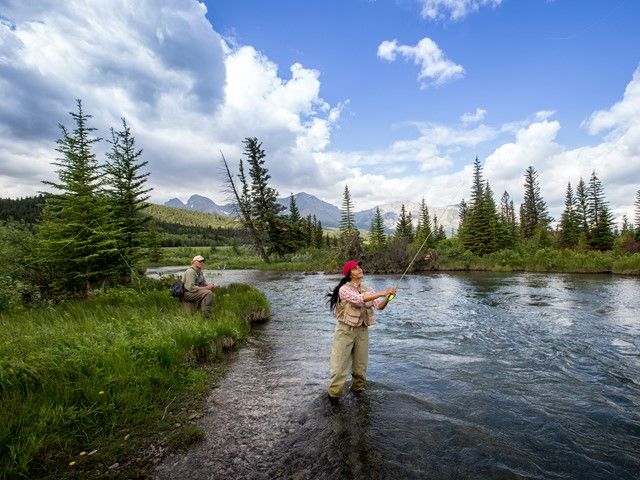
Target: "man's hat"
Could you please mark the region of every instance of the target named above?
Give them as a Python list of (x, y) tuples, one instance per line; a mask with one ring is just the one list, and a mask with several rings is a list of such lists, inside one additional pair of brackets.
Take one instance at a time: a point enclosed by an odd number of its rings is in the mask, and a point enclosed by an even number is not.
[(193, 259), (192, 262), (200, 261), (204, 262), (205, 261), (204, 257), (200, 255), (196, 255)]

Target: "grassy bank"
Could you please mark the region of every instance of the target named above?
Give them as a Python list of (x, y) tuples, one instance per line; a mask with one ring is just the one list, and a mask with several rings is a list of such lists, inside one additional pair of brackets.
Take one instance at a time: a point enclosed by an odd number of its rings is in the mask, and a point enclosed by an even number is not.
[[(640, 253), (629, 254), (610, 251), (594, 251), (580, 252), (572, 250), (540, 249), (533, 251), (505, 250), (482, 256), (465, 253), (445, 247), (439, 250), (437, 260), (426, 262), (419, 259), (412, 265), (415, 271), (437, 270), (442, 271), (494, 271), (509, 272), (514, 271), (570, 273), (611, 273), (631, 275), (640, 275)], [(319, 250), (293, 255), (281, 260), (266, 264), (249, 248), (218, 247), (211, 249), (207, 247), (173, 247), (162, 249), (162, 258), (158, 265), (187, 265), (193, 256), (201, 254), (207, 258), (206, 269), (256, 269), (280, 271), (316, 271), (337, 272), (344, 259), (337, 258), (336, 250)], [(409, 260), (394, 271), (403, 272)]]
[(134, 478), (142, 476), (157, 454), (198, 439), (203, 435), (190, 422), (212, 377), (222, 372), (226, 349), (248, 337), (251, 317), (266, 318), (270, 307), (262, 293), (245, 285), (231, 285), (217, 291), (212, 320), (184, 313), (176, 299), (170, 297), (166, 288), (148, 288), (143, 291), (117, 289), (98, 295), (92, 300), (70, 303), (38, 311), (24, 311), (0, 315), (0, 476), (4, 478)]
[(572, 250), (540, 249), (535, 251), (525, 252), (514, 250), (505, 250), (482, 256), (468, 255), (442, 255), (435, 261), (424, 264), (422, 268), (444, 270), (472, 270), (509, 272), (513, 271), (575, 273), (612, 273), (630, 275), (640, 275), (640, 253), (630, 254), (622, 254), (611, 251), (597, 251), (579, 252)]
[(202, 255), (206, 257), (206, 269), (255, 269), (281, 271), (338, 271), (338, 264), (336, 259), (335, 251), (325, 250), (315, 250), (308, 252), (290, 255), (282, 259), (273, 261), (266, 265), (251, 247), (243, 246), (235, 248), (230, 246), (221, 246), (219, 247), (166, 247), (161, 249), (161, 259), (157, 262), (157, 266), (183, 265), (188, 266), (192, 258), (196, 255)]

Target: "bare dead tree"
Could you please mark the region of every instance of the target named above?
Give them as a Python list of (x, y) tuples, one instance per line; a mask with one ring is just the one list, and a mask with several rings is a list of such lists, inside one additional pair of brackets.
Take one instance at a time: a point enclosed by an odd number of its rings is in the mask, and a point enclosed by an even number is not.
[(236, 208), (241, 217), (244, 226), (249, 233), (255, 248), (260, 257), (265, 263), (269, 263), (269, 258), (266, 252), (262, 241), (253, 221), (251, 213), (251, 207), (246, 198), (242, 198), (238, 192), (232, 175), (227, 162), (221, 150), (222, 161), (227, 175), (227, 183), (229, 190), (234, 194)]

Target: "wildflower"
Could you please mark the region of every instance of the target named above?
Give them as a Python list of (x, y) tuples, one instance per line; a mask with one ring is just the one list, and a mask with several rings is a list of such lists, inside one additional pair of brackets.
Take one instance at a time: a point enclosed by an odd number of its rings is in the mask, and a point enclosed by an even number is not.
[(103, 395), (104, 393), (104, 391), (102, 390), (98, 392), (99, 395)]
[(84, 456), (88, 453), (85, 451), (81, 451), (79, 455), (82, 456)]
[(69, 461), (69, 466), (74, 466), (76, 463), (76, 461), (71, 461), (70, 463)]

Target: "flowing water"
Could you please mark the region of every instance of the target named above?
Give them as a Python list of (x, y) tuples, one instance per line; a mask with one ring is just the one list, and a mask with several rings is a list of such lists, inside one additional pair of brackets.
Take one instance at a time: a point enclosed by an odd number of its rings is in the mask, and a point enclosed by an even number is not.
[[(272, 319), (254, 330), (249, 345), (238, 353), (225, 380), (207, 398), (208, 414), (198, 422), (207, 439), (188, 451), (165, 459), (152, 478), (314, 478), (544, 479), (640, 479), (640, 279), (601, 275), (448, 273), (404, 277), (395, 300), (377, 316), (378, 324), (370, 330), (368, 390), (357, 397), (347, 391), (338, 406), (331, 405), (325, 397), (330, 349), (335, 321), (327, 310), (324, 295), (339, 281), (338, 275), (238, 271), (206, 272), (215, 283), (247, 282), (265, 292), (272, 306)], [(365, 282), (377, 290), (397, 283), (399, 276), (365, 275)]]

